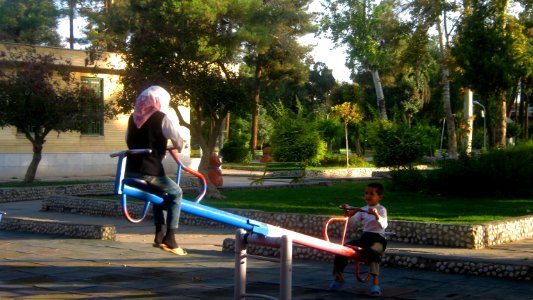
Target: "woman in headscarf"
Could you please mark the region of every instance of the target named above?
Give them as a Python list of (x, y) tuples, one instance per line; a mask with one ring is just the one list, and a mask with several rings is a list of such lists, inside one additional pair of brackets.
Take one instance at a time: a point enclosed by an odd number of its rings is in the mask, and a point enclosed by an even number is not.
[(182, 190), (173, 180), (166, 176), (162, 161), (166, 154), (168, 139), (179, 152), (187, 146), (178, 131), (178, 125), (172, 119), (172, 113), (176, 114), (169, 106), (171, 96), (166, 90), (158, 86), (151, 86), (142, 92), (136, 100), (134, 111), (129, 119), (126, 137), (128, 149), (152, 149), (151, 154), (137, 154), (128, 156), (126, 166), (126, 176), (141, 179), (147, 182), (149, 190), (163, 197), (164, 203), (160, 205), (153, 205), (153, 212), (155, 227), (155, 237), (153, 246), (178, 255), (187, 255), (186, 251), (180, 247), (176, 241), (175, 236), (179, 221), (182, 195)]

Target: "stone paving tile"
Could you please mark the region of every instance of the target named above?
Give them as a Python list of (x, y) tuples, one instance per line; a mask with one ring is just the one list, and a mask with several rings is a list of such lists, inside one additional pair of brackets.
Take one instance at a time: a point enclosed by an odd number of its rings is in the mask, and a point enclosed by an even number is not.
[[(203, 250), (201, 245), (191, 248), (190, 255), (183, 257), (174, 256), (153, 247), (148, 243), (138, 240), (134, 242), (114, 242), (60, 238), (33, 234), (0, 232), (0, 299), (211, 299), (233, 299), (234, 271), (234, 255), (212, 249), (210, 245)], [(384, 295), (383, 299), (406, 299), (415, 300), (438, 299), (446, 300), (469, 299), (502, 299), (533, 300), (533, 287), (530, 282), (442, 273), (409, 269), (391, 268), (382, 268), (381, 282)], [(317, 300), (367, 298), (370, 285), (356, 282), (352, 274), (345, 275), (348, 281), (342, 292), (332, 292), (325, 290), (331, 278), (331, 263), (303, 261), (295, 260), (293, 266), (293, 299), (313, 299)], [(248, 259), (248, 293), (265, 293), (275, 296), (279, 296), (279, 265), (270, 262)]]

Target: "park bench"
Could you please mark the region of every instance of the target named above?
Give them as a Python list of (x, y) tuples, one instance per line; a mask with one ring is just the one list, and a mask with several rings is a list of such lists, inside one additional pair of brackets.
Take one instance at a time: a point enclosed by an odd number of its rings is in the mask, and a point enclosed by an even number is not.
[(297, 162), (272, 162), (270, 163), (266, 163), (264, 167), (263, 174), (250, 177), (251, 185), (256, 184), (263, 184), (264, 180), (292, 179), (290, 183), (301, 182), (305, 176), (305, 163)]
[[(346, 155), (347, 150), (345, 149), (347, 148), (343, 148), (339, 149), (339, 154), (344, 155)], [(351, 154), (351, 152), (349, 148), (348, 150), (348, 154)]]

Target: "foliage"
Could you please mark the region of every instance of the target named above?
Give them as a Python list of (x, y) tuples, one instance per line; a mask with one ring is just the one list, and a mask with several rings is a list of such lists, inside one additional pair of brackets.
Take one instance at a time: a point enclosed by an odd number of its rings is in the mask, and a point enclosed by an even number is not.
[(370, 127), (369, 137), (371, 145), (374, 150), (374, 163), (378, 166), (388, 166), (394, 168), (399, 168), (410, 167), (425, 155), (432, 155), (436, 147), (438, 140), (438, 129), (421, 125), (414, 127), (410, 127), (404, 124), (379, 121), (373, 123)]
[(274, 1), (253, 1), (254, 6), (249, 10), (237, 35), (242, 38), (243, 59), (246, 64), (244, 68), (248, 69), (247, 73), (253, 75), (253, 94), (254, 106), (252, 112), (252, 124), (251, 151), (257, 147), (258, 123), (258, 111), (262, 101), (262, 89), (267, 88), (276, 95), (275, 100), (283, 99), (287, 105), (293, 105), (300, 96), (298, 87), (309, 80), (308, 68), (304, 63), (311, 48), (299, 44), (298, 38), (314, 31), (314, 26), (311, 22), (312, 15), (306, 10), (310, 0), (278, 0)]
[[(125, 26), (129, 32), (124, 41), (126, 48), (120, 49), (125, 53), (126, 70), (123, 79), (124, 93), (118, 104), (123, 112), (129, 112), (138, 93), (151, 84), (161, 85), (173, 95), (172, 105), (175, 109), (178, 104), (191, 106), (191, 121), (189, 122), (178, 112), (181, 125), (187, 127), (191, 132), (192, 137), (196, 139), (193, 143), (201, 146), (203, 154), (199, 166), (200, 172), (207, 176), (208, 157), (217, 145), (225, 119), (229, 112), (249, 109), (251, 104), (241, 78), (234, 66), (238, 63), (243, 41), (240, 32), (241, 28), (249, 14), (259, 2), (252, 0), (235, 2), (230, 0), (190, 1), (131, 1), (127, 7), (117, 1), (113, 3), (113, 9), (121, 9), (122, 24), (108, 23), (117, 25), (113, 32), (123, 31)], [(209, 182), (208, 196), (218, 197), (220, 195), (216, 187)]]
[(326, 118), (318, 118), (316, 121), (316, 128), (319, 133), (321, 138), (327, 143), (328, 152), (332, 152), (332, 147), (335, 143), (339, 141), (342, 135), (342, 131), (343, 127), (339, 119), (333, 116)]
[(427, 174), (424, 174), (424, 171), (419, 170), (415, 169), (399, 169), (390, 171), (391, 181), (390, 189), (396, 191), (412, 192), (416, 192), (427, 191)]
[(361, 121), (363, 117), (359, 108), (356, 104), (348, 102), (344, 102), (344, 103), (336, 105), (332, 107), (332, 111), (346, 124), (353, 124), (357, 123)]
[(526, 51), (527, 40), (522, 31), (522, 27), (512, 16), (506, 16), (499, 4), (481, 0), (472, 1), (472, 13), (466, 17), (460, 27), (453, 52), (456, 57), (456, 61), (462, 69), (462, 76), (466, 84), (480, 94), (482, 98), (486, 98), (499, 90), (507, 91), (516, 86), (520, 77), (525, 74), (525, 64), (528, 59)]
[(488, 152), (473, 156), (462, 156), (457, 160), (448, 160), (443, 162), (440, 168), (427, 174), (428, 190), (438, 193), (449, 195), (460, 195), (472, 197), (488, 196), (497, 197), (533, 197), (533, 191), (531, 183), (533, 181), (533, 171), (530, 166), (533, 165), (533, 142), (531, 141), (513, 147), (509, 147), (505, 149), (495, 149)]
[[(264, 145), (269, 143), (275, 124), (273, 119), (268, 113), (266, 109), (262, 106), (260, 106), (259, 111), (259, 115), (258, 138), (258, 146), (259, 146), (263, 147)], [(250, 132), (250, 130), (247, 131)]]
[[(344, 122), (345, 136), (345, 147), (347, 150), (349, 149), (348, 136), (348, 124), (356, 124), (360, 122), (363, 118), (360, 110), (357, 104), (349, 102), (344, 102), (344, 103), (336, 105), (332, 107), (332, 112), (340, 118)], [(349, 162), (348, 151), (346, 153), (346, 166), (349, 167)]]
[(0, 41), (34, 45), (51, 46), (60, 46), (60, 35), (55, 30), (58, 22), (59, 12), (54, 5), (54, 0), (0, 0)]
[[(0, 127), (12, 126), (21, 131), (32, 144), (33, 152), (33, 158), (27, 170), (24, 181), (30, 182), (34, 180), (37, 169), (41, 156), (46, 137), (51, 131), (63, 132), (74, 131), (80, 131), (91, 121), (102, 118), (105, 113), (104, 109), (100, 110), (88, 109), (101, 99), (91, 90), (80, 88), (80, 83), (66, 70), (69, 68), (57, 68), (55, 56), (38, 54), (34, 47), (23, 48), (13, 47), (1, 55), (8, 58), (4, 64), (5, 68), (3, 73), (0, 73)], [(21, 60), (25, 64), (20, 64)]]
[(515, 122), (513, 122), (507, 124), (506, 136), (509, 138), (516, 137), (514, 138), (518, 137), (521, 131), (521, 125)]
[(323, 63), (315, 63), (309, 75), (309, 81), (305, 85), (307, 92), (308, 90), (309, 95), (307, 99), (310, 104), (308, 110), (311, 111), (318, 111), (323, 110), (327, 106), (326, 102), (327, 98), (330, 93), (337, 85), (331, 69), (330, 69)]
[[(346, 156), (341, 154), (333, 153), (327, 153), (320, 161), (320, 167), (346, 167)], [(368, 167), (373, 166), (364, 159), (365, 158), (358, 155), (351, 153), (353, 154), (349, 154), (349, 166), (347, 167), (355, 168)]]
[(458, 34), (453, 51), (457, 63), (461, 69), (461, 75), (466, 86), (472, 89), (486, 101), (492, 98), (492, 103), (483, 103), (488, 107), (492, 105), (496, 108), (494, 115), (488, 114), (489, 118), (493, 120), (495, 127), (492, 140), (496, 146), (504, 146), (506, 133), (506, 94), (518, 85), (520, 78), (526, 75), (528, 64), (531, 65), (532, 58), (527, 55), (527, 39), (521, 26), (514, 17), (506, 15), (507, 1), (493, 1), (477, 0), (471, 2), (471, 14), (467, 15), (459, 28)]
[(249, 136), (244, 134), (234, 134), (225, 142), (223, 147), (221, 150), (221, 155), (224, 162), (241, 163), (249, 163), (251, 160), (251, 154), (248, 147)]
[(348, 48), (348, 56), (346, 65), (352, 72), (353, 77), (358, 68), (363, 72), (369, 72), (372, 76), (377, 98), (377, 108), (380, 118), (387, 119), (386, 104), (380, 74), (396, 67), (401, 60), (403, 49), (407, 46), (404, 40), (409, 28), (403, 23), (394, 9), (394, 1), (383, 1), (365, 0), (361, 1), (341, 0), (325, 0), (326, 13), (321, 17), (321, 28), (323, 32), (327, 32), (336, 45), (341, 45)]
[(281, 102), (274, 106), (276, 114), (275, 118), (277, 126), (275, 127), (271, 138), (272, 156), (275, 161), (284, 162), (304, 162), (310, 165), (317, 165), (325, 154), (326, 148), (326, 144), (320, 137), (316, 127), (315, 121), (309, 117), (304, 116), (301, 105), (296, 113), (284, 107)]

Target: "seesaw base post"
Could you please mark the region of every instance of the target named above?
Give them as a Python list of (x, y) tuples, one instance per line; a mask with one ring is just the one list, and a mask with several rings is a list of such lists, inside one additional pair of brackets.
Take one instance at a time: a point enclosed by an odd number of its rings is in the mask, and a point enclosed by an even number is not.
[[(277, 298), (261, 294), (252, 294), (246, 293), (247, 269), (247, 259), (252, 258), (280, 263), (280, 300), (292, 300), (292, 240), (289, 235), (284, 235), (280, 238), (274, 238), (264, 237), (254, 238), (248, 235), (245, 230), (239, 229), (236, 234), (235, 249), (235, 277), (234, 300), (246, 299), (247, 295), (249, 297), (277, 300)], [(280, 257), (279, 259), (247, 254), (247, 244), (266, 245), (280, 249)]]

